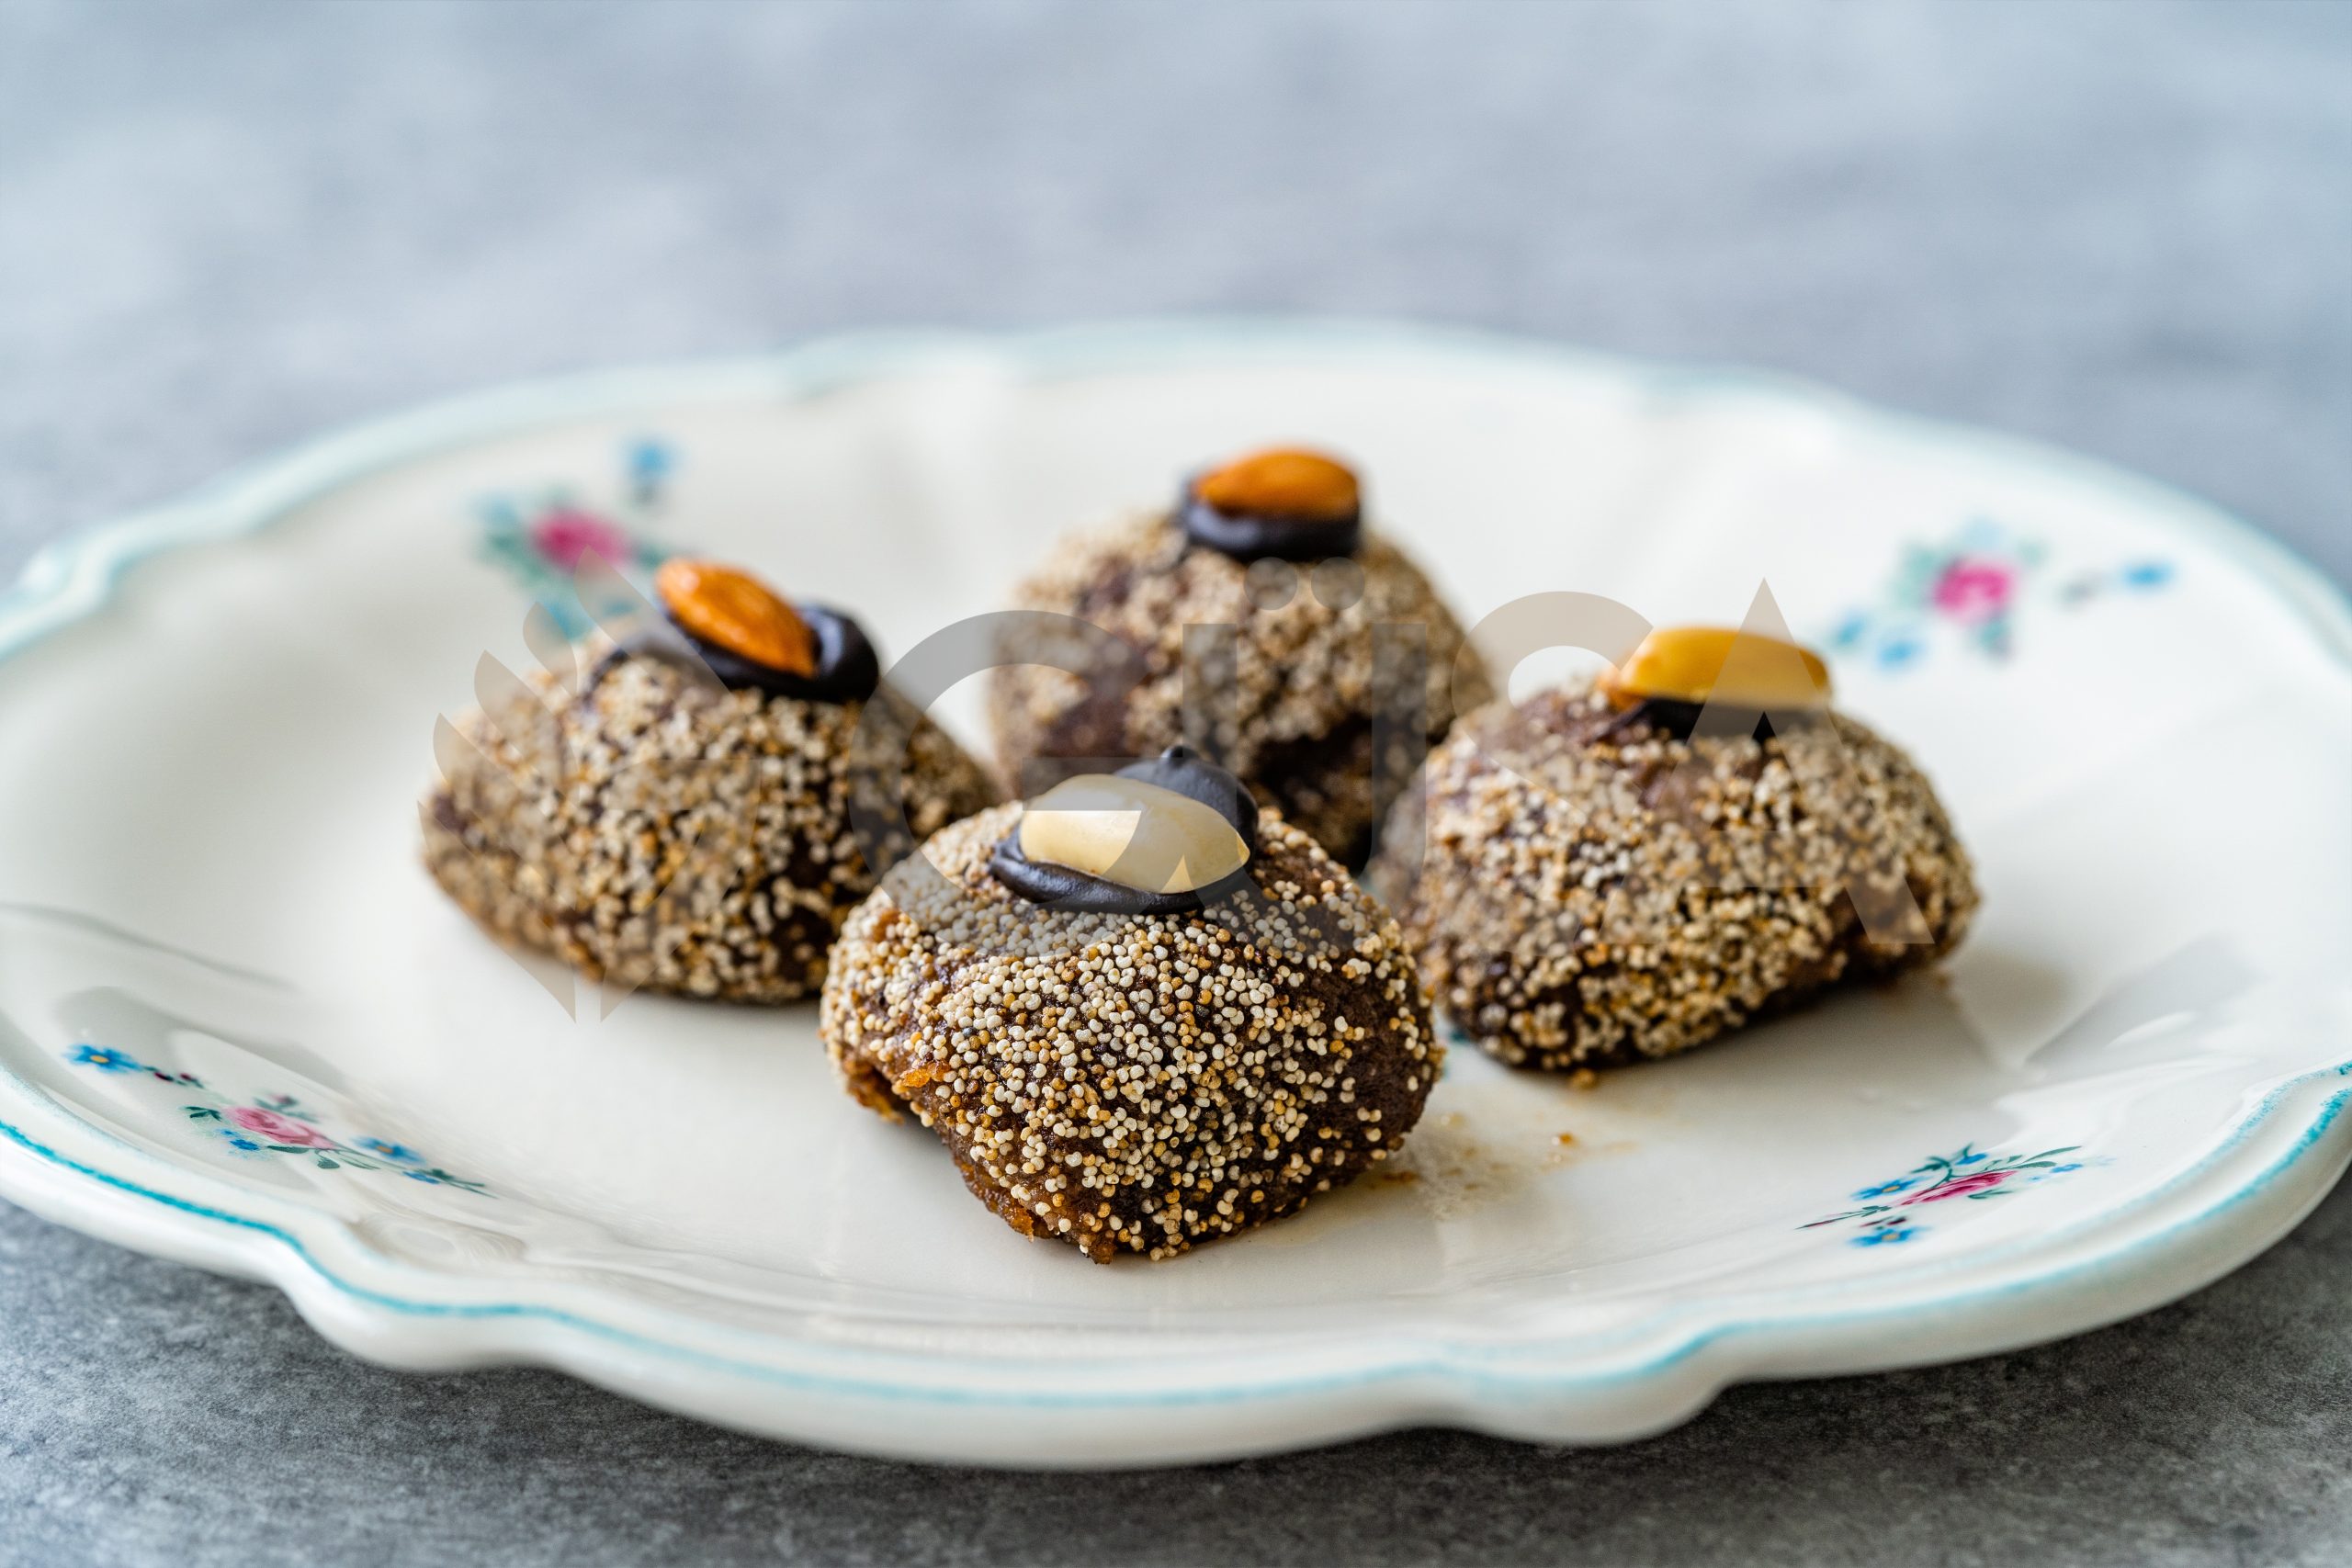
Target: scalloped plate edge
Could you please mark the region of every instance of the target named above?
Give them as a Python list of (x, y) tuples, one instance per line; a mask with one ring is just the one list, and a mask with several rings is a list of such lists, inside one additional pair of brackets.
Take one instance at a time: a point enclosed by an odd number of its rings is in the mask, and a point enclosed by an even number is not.
[[(2325, 1195), (2352, 1158), (2346, 1061), (2278, 1085), (2196, 1167), (2135, 1206), (2188, 1204), (2190, 1211), (2122, 1247), (1952, 1292), (1900, 1269), (1877, 1281), (1882, 1301), (1826, 1314), (1758, 1309), (1683, 1331), (1599, 1373), (1499, 1366), (1476, 1347), (1391, 1338), (1359, 1343), (1349, 1368), (1306, 1379), (1251, 1376), (1220, 1386), (1041, 1403), (938, 1382), (939, 1367), (904, 1359), (876, 1377), (784, 1369), (665, 1340), (543, 1303), (415, 1299), (356, 1279), (327, 1262), (342, 1223), (312, 1210), (277, 1222), (124, 1174), (112, 1159), (77, 1158), (0, 1116), (0, 1191), (45, 1217), (141, 1250), (277, 1285), (321, 1332), (352, 1352), (397, 1366), (441, 1369), (514, 1362), (550, 1365), (650, 1403), (769, 1435), (895, 1456), (1002, 1464), (1157, 1464), (1278, 1450), (1430, 1421), (1548, 1441), (1622, 1441), (1677, 1425), (1741, 1378), (1832, 1375), (1959, 1359), (2064, 1337), (2165, 1303), (2225, 1274), (2280, 1238)], [(102, 607), (125, 570), (162, 551), (254, 532), (313, 496), (450, 443), (654, 403), (800, 396), (955, 359), (989, 361), (1038, 378), (1312, 350), (1517, 365), (1621, 381), (1680, 397), (1752, 397), (1803, 404), (2120, 492), (2168, 524), (2228, 546), (2237, 564), (2289, 601), (2331, 654), (2352, 666), (2352, 606), (2323, 576), (2248, 524), (2165, 486), (2030, 442), (1883, 411), (1827, 389), (1758, 372), (1650, 366), (1562, 347), (1453, 330), (1358, 321), (1173, 321), (1064, 328), (1017, 336), (894, 332), (821, 340), (778, 356), (605, 372), (501, 388), (338, 432), (207, 485), (183, 501), (81, 532), (42, 552), (0, 601), (0, 659)], [(965, 1425), (909, 1420), (910, 1404), (989, 1406), (988, 1441), (969, 1441)], [(2259, 1135), (2269, 1154), (2250, 1172), (2223, 1156)], [(141, 1158), (198, 1187), (204, 1179)]]

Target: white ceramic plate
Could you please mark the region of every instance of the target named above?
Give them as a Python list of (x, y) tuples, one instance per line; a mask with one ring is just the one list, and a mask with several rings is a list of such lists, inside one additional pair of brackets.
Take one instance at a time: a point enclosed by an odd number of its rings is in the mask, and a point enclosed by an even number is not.
[[(404, 1366), (538, 1361), (707, 1418), (821, 1443), (940, 1460), (1096, 1465), (1237, 1455), (1415, 1422), (1598, 1442), (1677, 1423), (1732, 1379), (1864, 1371), (1975, 1354), (2081, 1330), (2189, 1292), (2265, 1247), (2320, 1199), (2348, 1157), (2352, 615), (2320, 579), (2210, 508), (2088, 464), (1753, 377), (1645, 368), (1528, 345), (1397, 329), (1172, 324), (998, 339), (862, 338), (761, 362), (634, 372), (493, 393), (334, 438), (46, 556), (0, 614), (0, 1193), (129, 1246), (275, 1281), (338, 1344)], [(1864, 993), (1583, 1091), (1458, 1051), (1398, 1173), (1319, 1201), (1301, 1217), (1170, 1263), (1104, 1266), (1015, 1236), (972, 1201), (928, 1136), (865, 1114), (832, 1083), (807, 1010), (719, 1010), (642, 998), (575, 1019), (439, 897), (417, 865), (415, 812), (435, 715), (465, 704), (481, 652), (520, 667), (524, 607), (563, 583), (546, 560), (594, 537), (726, 554), (860, 612), (891, 651), (999, 597), (1065, 526), (1163, 494), (1186, 464), (1269, 436), (1313, 438), (1363, 460), (1382, 521), (1419, 553), (1469, 618), (1539, 588), (1610, 593), (1655, 619), (1736, 619), (1766, 577), (1795, 629), (1830, 649), (1846, 705), (1908, 745), (1939, 782), (1977, 858), (1987, 905), (1947, 978)]]

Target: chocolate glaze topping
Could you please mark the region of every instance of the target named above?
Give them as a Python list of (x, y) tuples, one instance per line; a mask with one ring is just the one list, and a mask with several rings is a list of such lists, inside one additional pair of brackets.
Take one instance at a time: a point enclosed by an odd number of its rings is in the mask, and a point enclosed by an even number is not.
[[(880, 684), (878, 656), (857, 621), (827, 606), (803, 603), (793, 606), (817, 639), (818, 673), (805, 677), (752, 660), (695, 635), (664, 613), (676, 636), (684, 637), (723, 685), (733, 690), (752, 689), (798, 700), (842, 705), (869, 699)], [(634, 657), (678, 658), (667, 637), (639, 632), (612, 648), (591, 675), (584, 691), (592, 693), (601, 677), (622, 660)]]
[[(1065, 866), (1030, 861), (1020, 849), (1018, 822), (990, 853), (989, 871), (1001, 883), (1028, 901), (1063, 912), (1137, 915), (1171, 915), (1197, 911), (1226, 898), (1251, 882), (1248, 864), (1218, 882), (1188, 893), (1157, 893), (1136, 889)], [(1169, 748), (1160, 757), (1130, 765), (1114, 775), (1162, 787), (1207, 805), (1233, 826), (1254, 858), (1258, 851), (1258, 805), (1236, 776), (1182, 744)]]
[(1193, 481), (1187, 480), (1181, 493), (1175, 515), (1193, 543), (1218, 550), (1244, 563), (1264, 558), (1305, 561), (1354, 554), (1362, 538), (1362, 506), (1340, 517), (1321, 519), (1225, 513), (1200, 498)]

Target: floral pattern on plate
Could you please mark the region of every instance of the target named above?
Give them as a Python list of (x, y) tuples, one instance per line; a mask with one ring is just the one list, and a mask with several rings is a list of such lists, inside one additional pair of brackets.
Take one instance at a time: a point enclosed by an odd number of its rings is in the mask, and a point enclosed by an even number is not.
[[(1973, 519), (1940, 544), (1907, 544), (1874, 602), (1848, 611), (1823, 639), (1837, 653), (1861, 656), (1882, 670), (1896, 671), (1919, 665), (1939, 640), (1950, 640), (1996, 661), (2010, 659), (2016, 648), (2018, 623), (2027, 606), (2044, 594), (2048, 552), (2041, 541), (2018, 533), (1988, 518)], [(2175, 570), (2168, 560), (2152, 557), (2067, 574), (2047, 588), (2047, 597), (2060, 608), (2075, 609), (2102, 597), (2155, 592), (2171, 582)]]
[(165, 1072), (117, 1049), (83, 1043), (65, 1055), (69, 1062), (108, 1074), (143, 1074), (162, 1083), (204, 1096), (203, 1103), (186, 1103), (180, 1108), (190, 1122), (208, 1126), (238, 1155), (289, 1156), (309, 1160), (320, 1168), (395, 1172), (414, 1180), (490, 1196), (484, 1183), (460, 1177), (428, 1163), (421, 1155), (399, 1143), (368, 1135), (342, 1141), (321, 1130), (322, 1119), (289, 1095), (259, 1095), (242, 1104), (208, 1087), (195, 1074)]
[(566, 636), (576, 639), (589, 630), (589, 618), (580, 603), (573, 580), (583, 559), (594, 555), (625, 575), (649, 573), (675, 551), (654, 539), (650, 532), (665, 507), (677, 459), (673, 446), (660, 439), (645, 435), (625, 443), (619, 457), (622, 482), (612, 503), (594, 507), (569, 487), (555, 485), (530, 491), (501, 491), (483, 496), (476, 506), (481, 530), (477, 550), (480, 558), (502, 570), (548, 611)]
[(1862, 1205), (1811, 1222), (1800, 1228), (1815, 1228), (1857, 1220), (1863, 1222), (1849, 1244), (1860, 1247), (1879, 1247), (1913, 1241), (1931, 1229), (1916, 1211), (1927, 1203), (1956, 1200), (1981, 1201), (2012, 1194), (2027, 1186), (2075, 1172), (2096, 1162), (2088, 1159), (2061, 1160), (2059, 1156), (2075, 1154), (2081, 1145), (2064, 1145), (2028, 1155), (1994, 1156), (1975, 1149), (1972, 1143), (1951, 1156), (1932, 1156), (1905, 1175), (1866, 1187), (1852, 1193)]

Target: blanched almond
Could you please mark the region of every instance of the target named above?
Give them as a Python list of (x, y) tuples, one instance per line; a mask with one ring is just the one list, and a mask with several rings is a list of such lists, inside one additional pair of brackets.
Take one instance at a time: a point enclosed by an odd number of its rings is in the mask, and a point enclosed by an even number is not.
[(1063, 782), (1028, 805), (1019, 825), (1021, 853), (1034, 863), (1057, 864), (1147, 893), (1191, 893), (1222, 880), (1248, 863), (1249, 851), (1239, 833), (1214, 807), (1176, 792), (1136, 780), (1103, 774), (1086, 774)]

